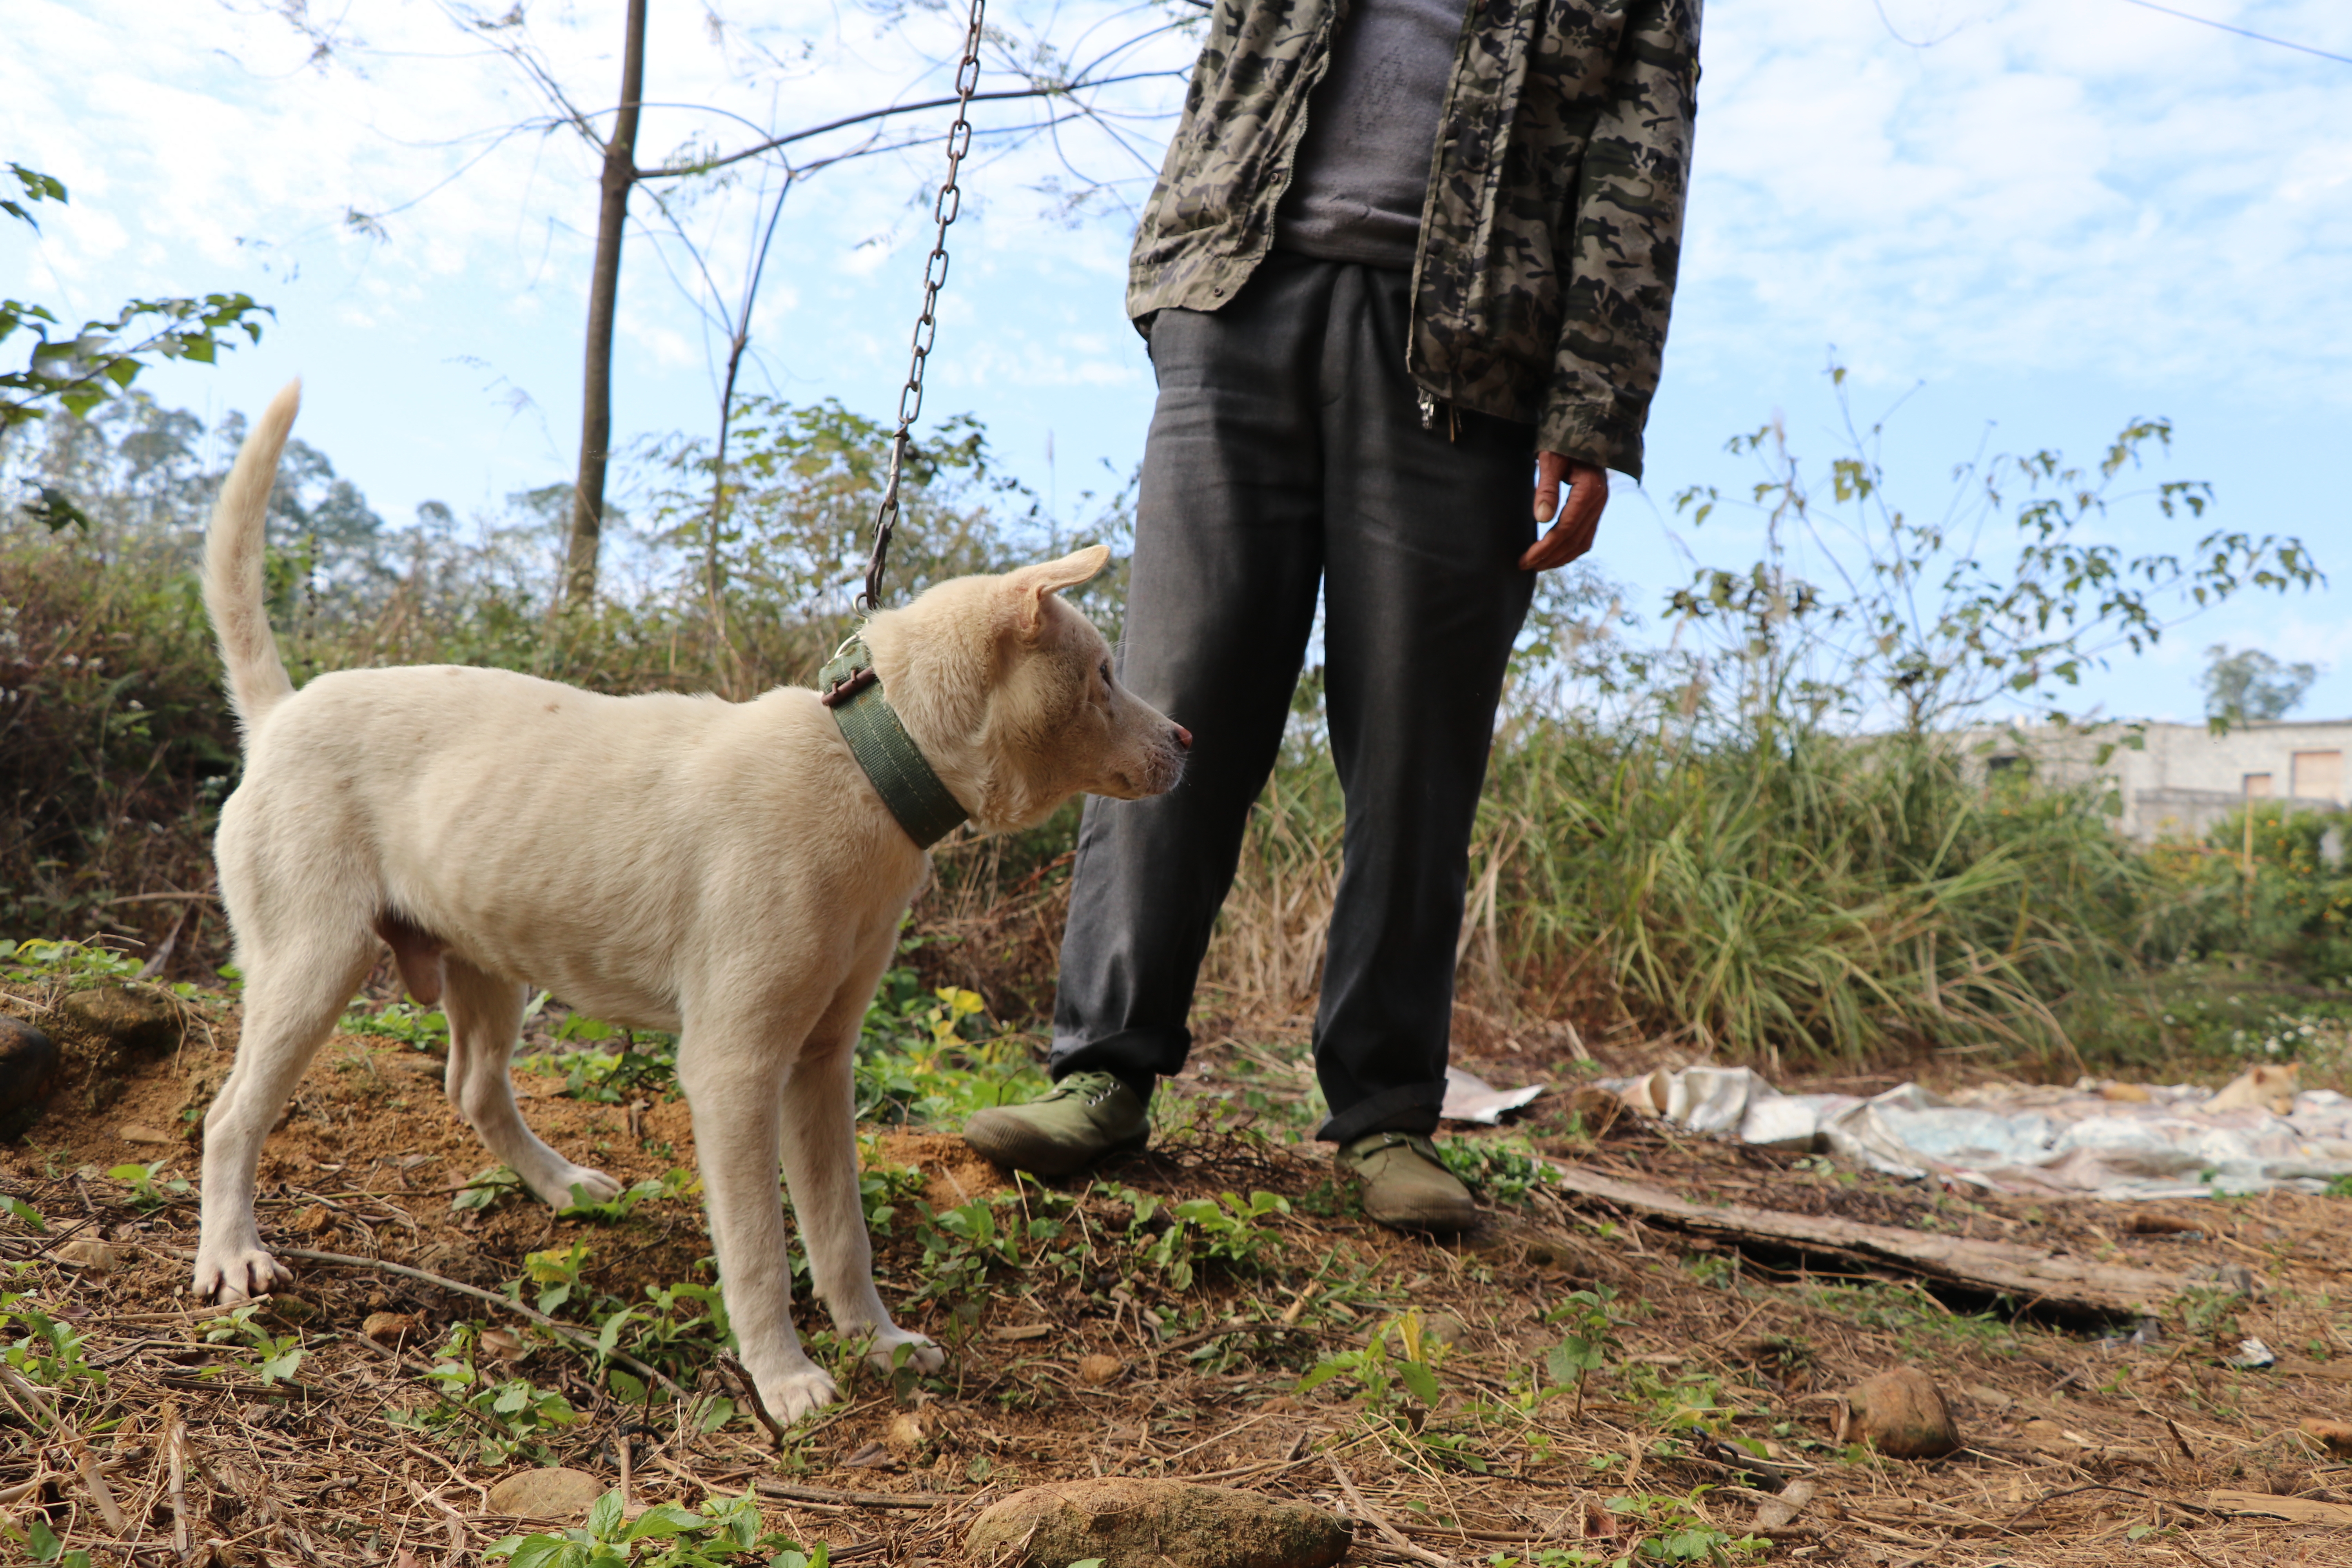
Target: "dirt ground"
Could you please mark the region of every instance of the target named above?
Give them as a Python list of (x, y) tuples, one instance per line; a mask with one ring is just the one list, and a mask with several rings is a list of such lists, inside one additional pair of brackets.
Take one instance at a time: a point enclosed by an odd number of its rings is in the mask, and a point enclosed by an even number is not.
[[(490, 1163), (441, 1095), (433, 1050), (340, 1036), (322, 1052), (262, 1160), (260, 1215), (269, 1242), (363, 1261), (298, 1263), (299, 1285), (257, 1318), (305, 1352), (292, 1376), (265, 1384), (241, 1345), (206, 1340), (217, 1314), (184, 1294), (195, 1229), (196, 1114), (227, 1066), (234, 1007), (207, 1007), (176, 1053), (76, 1078), (22, 1142), (0, 1149), (0, 1189), (46, 1217), (47, 1233), (0, 1218), (0, 1280), (80, 1333), (89, 1376), (56, 1394), (55, 1426), (14, 1385), (0, 1407), (0, 1511), (20, 1531), (35, 1514), (97, 1562), (466, 1565), (525, 1522), (493, 1511), (488, 1489), (532, 1459), (487, 1463), (465, 1421), (397, 1427), (389, 1416), (436, 1406), (425, 1374), (455, 1323), (481, 1322), (484, 1363), (567, 1397), (582, 1419), (540, 1435), (541, 1455), (627, 1487), (633, 1505), (757, 1492), (770, 1524), (853, 1564), (961, 1564), (962, 1533), (982, 1506), (1025, 1485), (1092, 1476), (1187, 1477), (1343, 1510), (1360, 1521), (1348, 1563), (1611, 1561), (1673, 1521), (1720, 1560), (1944, 1568), (2105, 1563), (2352, 1564), (2352, 1525), (2261, 1517), (2263, 1498), (2352, 1506), (2352, 1472), (2305, 1423), (2352, 1418), (2352, 1267), (2344, 1200), (2287, 1194), (2136, 1207), (1937, 1190), (1618, 1121), (1599, 1137), (1560, 1092), (1491, 1139), (1707, 1201), (2044, 1244), (2178, 1276), (2184, 1292), (2154, 1321), (2047, 1321), (2011, 1304), (1932, 1292), (1912, 1279), (1816, 1271), (1801, 1257), (1717, 1249), (1598, 1204), (1491, 1191), (1488, 1224), (1454, 1242), (1398, 1238), (1352, 1215), (1318, 1147), (1243, 1110), (1281, 1076), (1246, 1045), (1213, 1046), (1164, 1104), (1158, 1147), (1076, 1188), (1056, 1242), (1030, 1244), (971, 1296), (919, 1302), (899, 1318), (954, 1344), (947, 1373), (920, 1389), (853, 1377), (848, 1403), (777, 1440), (747, 1418), (697, 1435), (666, 1401), (620, 1405), (585, 1352), (450, 1285), (499, 1290), (535, 1252), (587, 1244), (583, 1288), (635, 1300), (646, 1285), (709, 1278), (698, 1198), (651, 1197), (620, 1222), (571, 1221), (520, 1196), (453, 1210), (453, 1193)], [(867, 1163), (918, 1172), (877, 1248), (885, 1299), (912, 1301), (934, 1271), (908, 1210), (955, 1211), (1013, 1190), (950, 1134), (894, 1129), (870, 1142)], [(685, 1104), (598, 1105), (564, 1098), (560, 1078), (523, 1073), (524, 1112), (550, 1142), (634, 1181), (693, 1164)], [(1290, 1208), (1265, 1214), (1257, 1269), (1205, 1261), (1185, 1289), (1146, 1263), (1133, 1193), (1173, 1199), (1279, 1193)], [(1965, 1446), (1937, 1459), (1896, 1460), (1837, 1437), (1843, 1389), (1906, 1363), (1926, 1371), (1947, 1398)], [(1376, 1399), (1353, 1374), (1299, 1388), (1321, 1358), (1402, 1343), (1382, 1327), (1410, 1307), (1432, 1341), (1438, 1400)], [(1604, 1292), (1612, 1319), (1583, 1391), (1537, 1399), (1582, 1291)], [(1472, 1065), (1499, 1081), (1575, 1081), (1558, 1042), (1488, 1030)], [(2268, 1369), (2225, 1364), (2248, 1336), (2278, 1352)], [(709, 1363), (690, 1379), (701, 1410), (730, 1386)], [(107, 1171), (161, 1162), (144, 1195)], [(380, 1312), (412, 1320), (377, 1343), (361, 1331)], [(1034, 1219), (1053, 1205), (1034, 1192), (996, 1211)], [(98, 1470), (121, 1521), (109, 1523), (83, 1463)]]

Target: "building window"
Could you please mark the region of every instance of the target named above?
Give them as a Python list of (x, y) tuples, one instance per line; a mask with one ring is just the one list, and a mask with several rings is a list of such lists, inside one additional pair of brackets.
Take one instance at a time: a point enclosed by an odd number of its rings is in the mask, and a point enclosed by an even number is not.
[(2251, 798), (2269, 798), (2273, 793), (2273, 773), (2250, 773), (2243, 775), (2242, 788), (2245, 796)]
[(2292, 795), (2305, 799), (2339, 801), (2342, 797), (2343, 754), (2341, 751), (2293, 752), (2291, 763)]
[(2022, 768), (2024, 758), (2020, 754), (2013, 753), (1990, 756), (1987, 762), (1988, 771), (1992, 773), (2001, 773)]

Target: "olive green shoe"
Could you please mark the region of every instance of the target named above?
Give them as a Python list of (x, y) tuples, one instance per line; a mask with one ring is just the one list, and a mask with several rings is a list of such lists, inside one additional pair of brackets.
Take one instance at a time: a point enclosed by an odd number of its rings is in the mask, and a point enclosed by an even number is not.
[(1072, 1174), (1113, 1153), (1139, 1151), (1147, 1145), (1150, 1130), (1148, 1103), (1118, 1078), (1104, 1072), (1077, 1072), (1061, 1079), (1047, 1094), (1025, 1105), (982, 1110), (969, 1120), (963, 1133), (968, 1145), (1000, 1166), (1051, 1177)]
[(1441, 1162), (1433, 1144), (1427, 1137), (1384, 1131), (1346, 1143), (1335, 1159), (1339, 1171), (1358, 1178), (1363, 1212), (1374, 1221), (1393, 1229), (1452, 1235), (1473, 1227), (1478, 1217), (1471, 1193)]

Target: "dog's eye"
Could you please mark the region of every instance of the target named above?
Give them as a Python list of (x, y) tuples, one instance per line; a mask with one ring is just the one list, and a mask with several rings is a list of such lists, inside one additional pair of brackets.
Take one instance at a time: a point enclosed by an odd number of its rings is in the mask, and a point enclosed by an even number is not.
[(1103, 679), (1106, 688), (1113, 686), (1112, 666), (1108, 660), (1105, 660), (1099, 667), (1099, 672)]

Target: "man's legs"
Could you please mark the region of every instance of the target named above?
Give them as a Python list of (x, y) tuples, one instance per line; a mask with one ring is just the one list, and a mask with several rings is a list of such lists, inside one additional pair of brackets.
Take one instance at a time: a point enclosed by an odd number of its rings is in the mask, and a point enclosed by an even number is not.
[[(1170, 311), (1157, 324), (1152, 346), (1162, 389), (1147, 448), (1121, 679), (1196, 733), (1184, 784), (1168, 795), (1133, 803), (1089, 800), (1082, 825), (1056, 1006), (1053, 1075), (1110, 1074), (1139, 1098), (1185, 1060), (1193, 984), (1255, 802), (1276, 756), (1328, 561), (1327, 646), (1333, 752), (1349, 801), (1347, 851), (1317, 1031), (1318, 1069), (1333, 1114), (1322, 1135), (1338, 1142), (1382, 1131), (1426, 1133), (1442, 1098), (1466, 853), (1504, 666), (1533, 588), (1515, 559), (1534, 531), (1527, 514), (1532, 458), (1528, 427), (1442, 412), (1435, 430), (1423, 430), (1404, 362), (1407, 280), (1401, 273), (1275, 256), (1233, 304), (1213, 315)], [(1090, 1110), (1062, 1108), (1054, 1138), (1102, 1150), (1106, 1125), (1140, 1127), (1139, 1104), (1111, 1094), (1101, 1079)], [(1003, 1150), (1062, 1162), (1018, 1112), (975, 1117), (967, 1136), (993, 1158)]]
[(1051, 1069), (1057, 1079), (1076, 1070), (1108, 1070), (1147, 1095), (1153, 1077), (1180, 1071), (1191, 1041), (1187, 1020), (1197, 971), (1234, 873), (1249, 812), (1276, 757), (1312, 621), (1322, 565), (1320, 444), (1315, 395), (1328, 269), (1271, 260), (1231, 305), (1215, 314), (1167, 310), (1154, 324), (1151, 351), (1160, 388), (1144, 459), (1119, 677), (1132, 690), (1194, 731), (1183, 784), (1165, 795), (1132, 802), (1089, 798), (1082, 822), (1062, 958)]
[(1423, 429), (1413, 385), (1404, 372), (1408, 284), (1401, 274), (1349, 267), (1335, 289), (1326, 344), (1326, 673), (1331, 749), (1347, 803), (1344, 863), (1325, 961), (1316, 1034), (1317, 1071), (1332, 1113), (1318, 1136), (1343, 1144), (1374, 1131), (1431, 1134), (1442, 1102), (1469, 844), (1508, 656), (1532, 598), (1534, 575), (1516, 564), (1536, 532), (1531, 514), (1532, 430), (1524, 425), (1440, 407), (1432, 428)]

